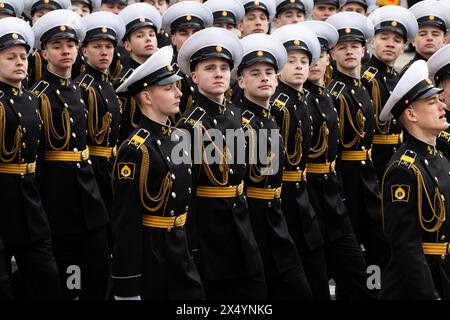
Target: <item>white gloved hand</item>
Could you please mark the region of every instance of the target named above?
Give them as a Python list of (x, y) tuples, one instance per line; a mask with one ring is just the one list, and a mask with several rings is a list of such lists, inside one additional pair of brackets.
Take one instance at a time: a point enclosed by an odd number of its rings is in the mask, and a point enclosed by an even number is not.
[(130, 297), (124, 297), (114, 296), (115, 300), (123, 300), (125, 301), (130, 300), (128, 301), (137, 300), (141, 300), (141, 298), (139, 294), (138, 296)]

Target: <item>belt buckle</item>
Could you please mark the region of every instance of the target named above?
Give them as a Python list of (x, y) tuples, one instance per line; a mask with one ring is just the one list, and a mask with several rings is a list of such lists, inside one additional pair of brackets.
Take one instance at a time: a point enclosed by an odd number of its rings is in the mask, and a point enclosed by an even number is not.
[(181, 216), (177, 216), (174, 221), (174, 227), (180, 227), (184, 224), (181, 223), (183, 223), (182, 218)]
[(236, 191), (238, 196), (242, 195), (243, 193), (243, 189), (244, 189), (242, 181), (237, 187)]
[(87, 146), (85, 150), (84, 148), (83, 152), (82, 150), (80, 156), (81, 156), (81, 160), (84, 161), (88, 159), (89, 157), (89, 150)]
[(33, 173), (36, 170), (32, 170), (35, 169), (35, 163), (28, 163), (26, 166), (26, 173), (29, 174)]

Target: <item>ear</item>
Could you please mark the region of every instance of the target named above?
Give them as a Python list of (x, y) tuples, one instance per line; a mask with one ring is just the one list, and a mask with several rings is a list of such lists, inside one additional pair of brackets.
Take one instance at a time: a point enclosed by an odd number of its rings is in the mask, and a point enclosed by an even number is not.
[(42, 49), (44, 50), (41, 50), (41, 54), (44, 59), (48, 61), (48, 51), (46, 49)]
[(334, 48), (332, 48), (330, 52), (330, 55), (333, 60), (336, 60), (335, 54), (334, 50), (336, 49)]
[(410, 122), (414, 122), (414, 124), (418, 120), (414, 110), (412, 108), (408, 108), (404, 110), (404, 115), (406, 119)]
[(86, 57), (87, 47), (83, 46), (81, 49), (82, 53), (83, 56)]
[(243, 29), (242, 21), (241, 21), (239, 22), (238, 22), (236, 27), (239, 31), (242, 35)]
[(364, 56), (365, 52), (365, 46), (362, 46), (361, 51), (362, 56)]
[(281, 19), (279, 18), (274, 18), (274, 20), (273, 20), (277, 27), (280, 27), (281, 25)]
[(171, 43), (173, 46), (176, 46), (175, 35), (176, 34), (172, 34), (170, 35)]
[(238, 84), (240, 89), (244, 90), (245, 88), (245, 81), (243, 76), (239, 76), (238, 79)]
[(329, 66), (330, 64), (330, 53), (326, 53), (326, 66)]
[(130, 41), (127, 38), (125, 41), (124, 39), (123, 45), (127, 52), (130, 53), (132, 52), (132, 49)]

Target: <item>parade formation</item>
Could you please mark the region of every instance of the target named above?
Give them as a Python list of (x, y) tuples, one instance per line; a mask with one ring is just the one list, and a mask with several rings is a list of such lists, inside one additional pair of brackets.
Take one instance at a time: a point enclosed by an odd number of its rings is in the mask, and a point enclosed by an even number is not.
[[(450, 300), (450, 226), (446, 218), (450, 195), (450, 40), (450, 1), (423, 0), (406, 7), (368, 0), (239, 0), (176, 1), (156, 0), (0, 0), (0, 257), (0, 300), (243, 300)], [(406, 50), (413, 59), (398, 64)]]

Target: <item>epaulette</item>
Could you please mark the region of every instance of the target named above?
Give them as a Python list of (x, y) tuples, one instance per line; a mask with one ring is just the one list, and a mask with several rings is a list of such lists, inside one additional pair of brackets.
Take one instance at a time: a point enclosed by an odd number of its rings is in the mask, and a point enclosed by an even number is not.
[(336, 99), (340, 96), (342, 92), (345, 87), (345, 84), (343, 82), (337, 81), (336, 81), (334, 85), (330, 90), (331, 96), (332, 96)]
[(139, 149), (142, 144), (147, 140), (150, 135), (149, 131), (148, 131), (144, 129), (140, 129), (137, 133), (133, 135), (128, 144), (136, 147), (136, 149)]
[(378, 69), (374, 67), (370, 66), (363, 74), (363, 78), (370, 82), (375, 76), (378, 72)]
[(277, 98), (273, 101), (272, 106), (274, 106), (280, 110), (284, 108), (286, 104), (289, 99), (289, 96), (283, 93), (280, 93)]
[(129, 69), (128, 69), (126, 73), (120, 78), (120, 82), (122, 82), (126, 81), (129, 76), (135, 71), (133, 70), (135, 69), (131, 68)]
[(245, 110), (242, 114), (242, 126), (245, 128), (247, 128), (249, 124), (255, 115), (254, 113), (248, 110)]
[(439, 138), (441, 138), (445, 140), (447, 140), (447, 142), (450, 142), (450, 133), (449, 133), (445, 131), (441, 131), (439, 134)]
[(85, 74), (85, 75), (81, 80), (79, 84), (79, 87), (85, 89), (83, 90), (87, 90), (89, 89), (91, 85), (95, 78), (88, 74)]
[(49, 83), (43, 80), (40, 80), (31, 90), (31, 92), (38, 98), (43, 94), (48, 87), (49, 85)]
[(206, 112), (203, 108), (199, 107), (196, 107), (187, 118), (184, 123), (192, 127), (193, 128), (199, 123), (204, 116), (206, 113)]
[(409, 169), (414, 162), (415, 162), (417, 155), (417, 153), (411, 150), (406, 150), (402, 156), (400, 158), (398, 165), (401, 166), (405, 166)]

